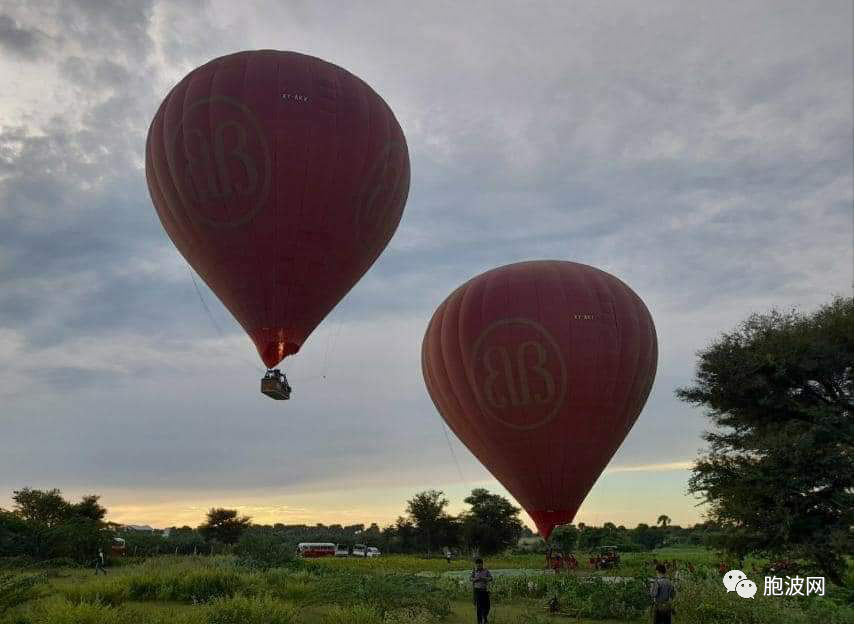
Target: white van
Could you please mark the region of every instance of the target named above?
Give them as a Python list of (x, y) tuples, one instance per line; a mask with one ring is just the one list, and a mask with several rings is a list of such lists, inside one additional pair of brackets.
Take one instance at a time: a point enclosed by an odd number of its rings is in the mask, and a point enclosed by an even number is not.
[(380, 550), (374, 547), (368, 547), (366, 551), (366, 556), (369, 557), (378, 557), (381, 555)]
[(339, 544), (336, 547), (334, 555), (337, 557), (345, 557), (349, 556), (349, 549), (347, 545)]

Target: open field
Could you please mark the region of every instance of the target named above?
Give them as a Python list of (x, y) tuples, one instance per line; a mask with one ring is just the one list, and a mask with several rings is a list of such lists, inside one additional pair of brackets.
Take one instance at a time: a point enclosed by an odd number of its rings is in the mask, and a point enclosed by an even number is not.
[[(428, 624), (473, 622), (474, 616), (466, 574), (470, 562), (393, 555), (376, 559), (330, 559), (295, 562), (285, 567), (263, 570), (247, 569), (231, 556), (197, 557), (162, 556), (139, 563), (111, 567), (107, 576), (95, 576), (91, 569), (65, 567), (45, 570), (35, 597), (1, 615), (0, 624), (345, 624)], [(726, 594), (715, 569), (713, 554), (703, 549), (693, 548), (626, 554), (620, 570), (595, 573), (583, 567), (571, 574), (544, 574), (541, 555), (493, 557), (486, 562), (497, 574), (492, 590), (492, 622), (597, 622), (603, 624), (647, 621), (646, 578), (650, 576), (652, 559), (676, 561), (679, 593), (676, 621), (697, 624), (748, 622), (752, 624), (840, 624), (854, 621), (854, 610), (838, 605), (849, 598), (843, 589), (834, 596), (801, 600), (758, 596), (753, 601)], [(563, 614), (548, 615), (545, 603), (555, 597)], [(687, 572), (689, 562), (695, 571)]]

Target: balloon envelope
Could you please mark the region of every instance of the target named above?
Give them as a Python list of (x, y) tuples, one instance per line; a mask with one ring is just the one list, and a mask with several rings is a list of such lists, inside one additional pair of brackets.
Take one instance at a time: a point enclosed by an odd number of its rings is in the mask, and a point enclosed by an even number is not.
[(410, 172), (405, 137), (390, 108), (370, 87), (346, 70), (319, 59), (292, 52), (264, 50), (236, 53), (216, 59), (190, 72), (164, 99), (150, 126), (146, 147), (146, 179), (155, 208), (170, 239), (253, 339), (264, 362), (271, 368), (284, 357), (297, 352), (310, 333), (373, 264), (397, 228), (408, 193)]
[(534, 261), (503, 266), (473, 278), (451, 294), (434, 313), (422, 344), (422, 367), (427, 389), (437, 408), (455, 434), (524, 507), (546, 540), (555, 526), (571, 522), (580, 505), (638, 417), (653, 385), (657, 362), (657, 339), (652, 319), (642, 300), (618, 278), (591, 266), (565, 261)]

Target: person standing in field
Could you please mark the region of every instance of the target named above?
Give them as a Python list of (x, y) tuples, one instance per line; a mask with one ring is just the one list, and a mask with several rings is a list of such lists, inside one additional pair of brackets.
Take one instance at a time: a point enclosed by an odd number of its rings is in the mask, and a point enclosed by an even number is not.
[(95, 575), (97, 576), (100, 571), (105, 575), (107, 574), (105, 567), (105, 560), (102, 548), (99, 548), (98, 555), (95, 562)]
[(676, 595), (676, 590), (674, 585), (666, 576), (667, 572), (666, 568), (662, 563), (656, 566), (657, 577), (650, 583), (650, 594), (653, 601), (653, 624), (671, 624), (672, 620), (673, 608), (672, 602)]
[(476, 608), (477, 624), (487, 624), (487, 620), (490, 609), (490, 601), (488, 584), (492, 582), (493, 578), (489, 570), (484, 567), (484, 562), (480, 557), (475, 560), (475, 568), (471, 574), (471, 580), (473, 585), (474, 603)]

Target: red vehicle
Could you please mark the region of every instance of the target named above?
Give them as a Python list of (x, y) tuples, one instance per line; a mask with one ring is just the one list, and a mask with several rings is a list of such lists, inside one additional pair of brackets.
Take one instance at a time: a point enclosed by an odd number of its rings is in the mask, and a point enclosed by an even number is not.
[(336, 550), (336, 544), (332, 543), (300, 543), (297, 547), (297, 555), (306, 558), (316, 558), (329, 556), (334, 557)]
[(118, 557), (122, 557), (126, 555), (126, 541), (122, 538), (113, 538), (111, 545), (111, 555)]

